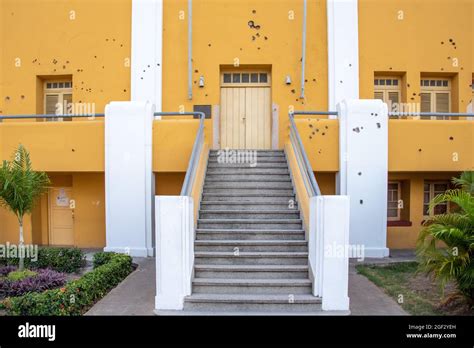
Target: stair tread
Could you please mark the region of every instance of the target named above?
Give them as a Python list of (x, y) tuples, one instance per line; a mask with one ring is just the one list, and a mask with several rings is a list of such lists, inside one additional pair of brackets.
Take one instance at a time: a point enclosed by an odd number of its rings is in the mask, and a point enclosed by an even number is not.
[(296, 233), (301, 234), (299, 233), (304, 233), (304, 230), (300, 229), (274, 229), (276, 230), (268, 229), (266, 230), (262, 229), (263, 230), (255, 229), (215, 229), (197, 228), (196, 231), (197, 233), (201, 232), (208, 233), (213, 233), (217, 232), (220, 233)]
[[(274, 303), (289, 304), (288, 295), (284, 294), (283, 295), (277, 294), (211, 294), (213, 293), (205, 294), (202, 293), (198, 294), (194, 294), (185, 297), (185, 301), (190, 302), (230, 302), (261, 303)], [(293, 297), (294, 303), (321, 303), (321, 298), (308, 294), (294, 294)]]
[(237, 244), (244, 245), (279, 245), (288, 244), (303, 245), (307, 245), (307, 241), (303, 240), (196, 240), (195, 243), (205, 245), (209, 244), (224, 245), (239, 245)]
[(206, 284), (223, 285), (237, 285), (260, 286), (280, 286), (278, 285), (287, 286), (308, 286), (313, 283), (308, 279), (265, 279), (227, 278), (223, 279), (217, 278), (196, 278), (193, 280), (193, 284), (200, 285)]
[(200, 212), (209, 213), (232, 213), (253, 214), (260, 214), (265, 213), (280, 214), (299, 213), (299, 210), (295, 209), (291, 209), (283, 210), (279, 209), (271, 210), (246, 210), (234, 209), (236, 210), (228, 209), (214, 209), (202, 210), (201, 208)]
[(255, 257), (259, 256), (264, 257), (307, 257), (309, 252), (276, 252), (272, 251), (246, 252), (240, 252), (239, 255), (235, 255), (233, 251), (224, 252), (220, 251), (196, 251), (195, 254), (196, 257), (203, 256), (209, 257), (210, 256), (222, 257), (229, 256), (237, 258), (248, 257)]
[(195, 265), (195, 269), (200, 270), (208, 270), (229, 271), (227, 270), (234, 271), (240, 270), (243, 271), (303, 271), (308, 271), (308, 265), (225, 265), (203, 264)]
[(238, 222), (249, 223), (261, 223), (259, 222), (266, 223), (272, 222), (275, 223), (286, 223), (290, 222), (291, 223), (299, 222), (303, 221), (299, 218), (289, 219), (265, 219), (259, 218), (257, 219), (198, 219), (198, 222), (208, 223), (212, 222), (213, 223), (233, 222), (240, 223)]

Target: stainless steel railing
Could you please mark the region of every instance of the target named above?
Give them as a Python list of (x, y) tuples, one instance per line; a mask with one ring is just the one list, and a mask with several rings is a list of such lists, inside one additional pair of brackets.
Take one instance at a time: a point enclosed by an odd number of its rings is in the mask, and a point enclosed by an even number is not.
[(199, 126), (197, 134), (194, 142), (190, 159), (188, 165), (180, 196), (190, 196), (191, 194), (192, 185), (193, 185), (199, 161), (200, 155), (204, 145), (204, 124), (205, 114), (202, 112), (155, 112), (153, 116), (199, 116)]
[(294, 111), (293, 113), (289, 113), (290, 129), (290, 138), (291, 144), (294, 150), (298, 165), (299, 169), (302, 174), (305, 187), (309, 196), (316, 196), (321, 195), (321, 192), (305, 150), (294, 119), (294, 115), (309, 115), (313, 116), (320, 115), (329, 115), (336, 116), (339, 114), (334, 111), (323, 112), (325, 111)]

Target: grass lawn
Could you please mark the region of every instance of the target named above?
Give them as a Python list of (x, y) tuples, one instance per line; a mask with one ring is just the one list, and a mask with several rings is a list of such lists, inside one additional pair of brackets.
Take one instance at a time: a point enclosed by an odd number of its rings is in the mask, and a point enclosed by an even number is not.
[(455, 293), (456, 290), (453, 284), (448, 284), (443, 295), (443, 292), (439, 285), (430, 278), (423, 274), (417, 273), (417, 262), (403, 262), (384, 265), (357, 265), (356, 268), (359, 274), (362, 274), (383, 290), (401, 305), (404, 310), (413, 315), (474, 315), (473, 311), (468, 309), (464, 300), (459, 300), (453, 301), (450, 305), (440, 306), (445, 298)]

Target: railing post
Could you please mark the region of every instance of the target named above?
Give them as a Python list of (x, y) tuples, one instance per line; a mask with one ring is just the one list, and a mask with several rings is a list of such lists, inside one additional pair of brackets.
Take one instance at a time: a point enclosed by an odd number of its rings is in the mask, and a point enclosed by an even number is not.
[(191, 294), (191, 287), (194, 259), (194, 215), (193, 198), (186, 196), (157, 196), (155, 201), (156, 227), (156, 287), (155, 308), (158, 314), (164, 310), (182, 310), (184, 305), (184, 297)]

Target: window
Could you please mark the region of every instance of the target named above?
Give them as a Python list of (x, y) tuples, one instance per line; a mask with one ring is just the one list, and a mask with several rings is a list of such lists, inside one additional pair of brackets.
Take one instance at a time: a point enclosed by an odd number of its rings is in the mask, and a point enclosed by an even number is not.
[(388, 182), (388, 194), (387, 219), (390, 221), (399, 221), (401, 214), (401, 207), (400, 203), (401, 197), (401, 182)]
[[(49, 115), (53, 114), (58, 115), (64, 115), (69, 114), (72, 106), (72, 81), (46, 81), (44, 84), (44, 113)], [(45, 121), (62, 121), (63, 119), (59, 117), (57, 118), (49, 118)], [(71, 118), (64, 118), (70, 122)]]
[(244, 72), (227, 72), (222, 74), (221, 83), (223, 87), (244, 87), (245, 85), (258, 86), (270, 86), (270, 74), (266, 72), (256, 72), (246, 71)]
[[(429, 204), (432, 199), (438, 195), (443, 193), (449, 189), (449, 182), (445, 181), (439, 182), (429, 182), (425, 181), (424, 186), (423, 209), (423, 215), (427, 217), (430, 216), (429, 208)], [(436, 206), (434, 210), (434, 215), (443, 214), (447, 212), (449, 207), (446, 202)]]
[(394, 111), (394, 109), (398, 110), (397, 106), (400, 102), (401, 96), (401, 79), (394, 77), (376, 77), (374, 80), (374, 99), (379, 99), (386, 103), (387, 103), (389, 112)]
[[(433, 78), (422, 78), (420, 82), (421, 87), (421, 91), (420, 95), (421, 99), (420, 112), (426, 112), (447, 113), (451, 112), (451, 82), (449, 79)], [(422, 119), (448, 119), (448, 117), (442, 116), (437, 116), (431, 117), (427, 116), (423, 116)]]

